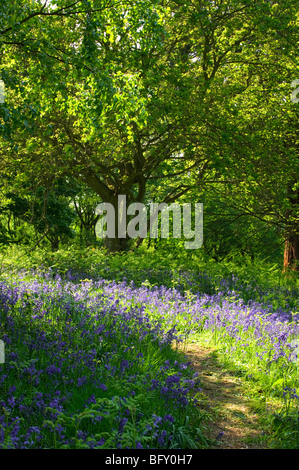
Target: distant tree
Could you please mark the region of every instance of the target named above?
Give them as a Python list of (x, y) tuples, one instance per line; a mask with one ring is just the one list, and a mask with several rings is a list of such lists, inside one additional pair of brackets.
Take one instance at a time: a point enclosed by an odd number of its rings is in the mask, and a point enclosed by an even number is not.
[(70, 199), (63, 181), (59, 179), (51, 189), (42, 187), (34, 188), (30, 187), (28, 183), (21, 188), (16, 185), (1, 185), (1, 191), (0, 216), (4, 239), (5, 243), (25, 243), (35, 247), (39, 245), (45, 240), (49, 241), (53, 250), (58, 250), (60, 241), (64, 242), (75, 237), (72, 225), (76, 217), (75, 211), (70, 206)]

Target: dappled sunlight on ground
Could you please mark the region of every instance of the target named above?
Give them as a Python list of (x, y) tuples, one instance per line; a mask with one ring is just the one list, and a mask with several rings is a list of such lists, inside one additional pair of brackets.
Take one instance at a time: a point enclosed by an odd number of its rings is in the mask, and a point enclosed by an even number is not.
[(199, 375), (202, 392), (199, 402), (199, 406), (202, 410), (206, 410), (211, 417), (207, 425), (210, 439), (215, 440), (213, 448), (230, 449), (261, 449), (266, 447), (263, 443), (263, 432), (258, 422), (258, 415), (253, 410), (250, 400), (243, 392), (241, 379), (222, 367), (217, 360), (216, 356), (211, 348), (205, 348), (195, 343), (184, 345), (183, 350), (186, 355), (188, 360), (192, 361), (192, 366)]

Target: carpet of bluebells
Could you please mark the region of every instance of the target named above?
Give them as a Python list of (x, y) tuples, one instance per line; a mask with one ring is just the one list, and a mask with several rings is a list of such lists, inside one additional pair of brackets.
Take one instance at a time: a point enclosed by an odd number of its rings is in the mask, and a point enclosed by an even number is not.
[(209, 331), (216, 345), (221, 343), (223, 352), (236, 357), (251, 372), (264, 377), (273, 392), (297, 400), (297, 364), (294, 358), (294, 339), (299, 337), (299, 318), (297, 301), (294, 292), (283, 292), (284, 307), (278, 307), (279, 290), (268, 293), (260, 291), (257, 285), (241, 285), (235, 277), (213, 281), (205, 274), (181, 272), (177, 277), (175, 286), (153, 285), (150, 272), (146, 273), (146, 281), (135, 285), (133, 280), (114, 281), (86, 273), (79, 275), (70, 270), (62, 276), (49, 269), (6, 275), (0, 279), (0, 337), (5, 345), (5, 363), (0, 365), (0, 448), (94, 448), (98, 449), (139, 448), (162, 449), (207, 447), (199, 403), (201, 398), (200, 377), (174, 346)]

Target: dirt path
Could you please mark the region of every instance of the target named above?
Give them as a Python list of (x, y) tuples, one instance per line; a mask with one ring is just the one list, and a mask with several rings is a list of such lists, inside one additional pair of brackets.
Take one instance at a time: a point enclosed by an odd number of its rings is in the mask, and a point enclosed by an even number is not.
[(217, 439), (217, 444), (210, 448), (225, 449), (261, 449), (266, 447), (262, 442), (262, 431), (258, 422), (258, 416), (253, 410), (250, 401), (242, 389), (242, 384), (241, 379), (229, 371), (224, 369), (219, 363), (213, 349), (205, 348), (197, 344), (191, 344), (184, 347), (184, 352), (188, 360), (192, 362), (192, 366), (199, 374), (202, 391), (202, 396), (199, 405), (203, 410), (207, 410), (212, 417), (212, 421), (207, 424), (208, 428), (208, 437), (213, 440)]

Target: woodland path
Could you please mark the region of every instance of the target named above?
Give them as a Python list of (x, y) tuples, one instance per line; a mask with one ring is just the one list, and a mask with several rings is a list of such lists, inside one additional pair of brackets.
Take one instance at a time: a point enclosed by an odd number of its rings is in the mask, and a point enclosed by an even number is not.
[(206, 424), (207, 428), (207, 436), (212, 440), (218, 442), (210, 448), (217, 449), (262, 449), (267, 448), (263, 442), (263, 432), (258, 421), (260, 416), (255, 412), (250, 400), (246, 395), (241, 378), (232, 372), (224, 368), (217, 359), (217, 355), (213, 349), (193, 343), (185, 346), (183, 350), (188, 361), (191, 361), (193, 369), (199, 373), (200, 387), (202, 390), (202, 395), (199, 401), (199, 407), (213, 418)]

